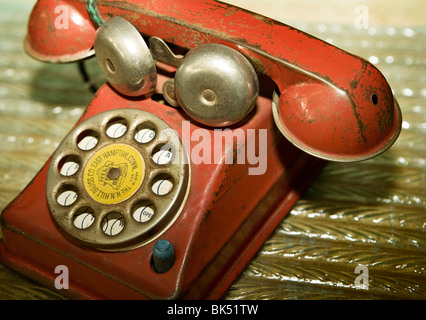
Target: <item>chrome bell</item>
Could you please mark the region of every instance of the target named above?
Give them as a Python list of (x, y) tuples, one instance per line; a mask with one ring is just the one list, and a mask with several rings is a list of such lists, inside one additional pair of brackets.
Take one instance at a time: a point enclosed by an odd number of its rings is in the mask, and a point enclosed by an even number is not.
[(241, 53), (229, 47), (218, 44), (207, 44), (194, 48), (188, 52), (177, 69), (174, 83), (176, 98), (178, 102), (187, 114), (200, 123), (214, 127), (228, 126), (244, 118), (252, 109), (257, 99), (259, 91), (259, 85), (257, 75), (252, 65)]
[(145, 42), (138, 30), (129, 22), (122, 17), (116, 16), (103, 23), (96, 33), (94, 46), (95, 52), (99, 66), (110, 85), (122, 94), (130, 96), (141, 96), (154, 90), (157, 79), (157, 75), (155, 63)]

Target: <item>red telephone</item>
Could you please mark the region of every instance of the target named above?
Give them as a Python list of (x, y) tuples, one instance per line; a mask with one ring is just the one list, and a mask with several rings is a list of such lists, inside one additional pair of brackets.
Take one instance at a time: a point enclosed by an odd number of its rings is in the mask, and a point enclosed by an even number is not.
[[(369, 159), (383, 152), (394, 143), (401, 129), (401, 113), (387, 82), (378, 70), (368, 62), (300, 31), (262, 16), (217, 1), (167, 0), (140, 0), (125, 2), (84, 0), (39, 0), (31, 14), (25, 48), (32, 57), (48, 62), (73, 62), (95, 55), (100, 67), (108, 82), (99, 89), (81, 118), (27, 188), (4, 210), (1, 217), (3, 238), (0, 244), (1, 262), (50, 287), (55, 289), (55, 268), (60, 265), (69, 269), (69, 288), (59, 293), (73, 298), (116, 299), (166, 299), (177, 298), (200, 299), (221, 297), (245, 266), (328, 160), (337, 161), (357, 161)], [(58, 23), (59, 12), (69, 18)], [(160, 103), (155, 99), (160, 93), (166, 102)]]

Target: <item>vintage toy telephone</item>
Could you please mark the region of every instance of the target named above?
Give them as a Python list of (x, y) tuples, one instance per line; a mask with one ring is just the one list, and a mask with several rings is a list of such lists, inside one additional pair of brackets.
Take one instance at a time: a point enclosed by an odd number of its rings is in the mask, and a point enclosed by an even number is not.
[[(84, 114), (31, 183), (2, 213), (1, 259), (3, 263), (53, 288), (56, 266), (65, 265), (69, 270), (69, 289), (60, 292), (68, 297), (125, 299), (218, 298), (223, 294), (321, 169), (325, 161), (360, 161), (376, 156), (391, 146), (400, 132), (401, 122), (400, 110), (389, 86), (380, 72), (368, 62), (300, 31), (265, 17), (217, 1), (171, 0), (139, 0), (119, 2), (108, 0), (40, 0), (32, 11), (25, 47), (28, 53), (39, 60), (53, 62), (73, 62), (95, 55), (100, 67), (108, 82), (99, 89)], [(67, 28), (54, 28), (59, 12), (67, 12), (69, 19)], [(163, 95), (166, 103), (155, 102), (154, 93)]]

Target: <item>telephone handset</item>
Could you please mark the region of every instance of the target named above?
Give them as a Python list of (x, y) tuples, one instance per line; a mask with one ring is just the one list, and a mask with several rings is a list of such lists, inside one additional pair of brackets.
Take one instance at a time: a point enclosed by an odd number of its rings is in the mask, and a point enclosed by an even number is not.
[[(62, 1), (71, 16), (67, 30), (52, 30), (56, 17), (53, 13), (45, 16), (45, 11), (53, 10), (57, 5), (54, 0), (40, 0), (31, 16), (28, 36), (24, 46), (30, 55), (43, 61), (66, 62), (79, 60), (94, 54), (93, 49), (97, 28), (111, 17), (118, 16), (125, 18), (141, 33), (149, 39), (151, 54), (156, 60), (170, 64), (181, 62), (161, 42), (190, 50), (206, 44), (220, 44), (233, 49), (244, 55), (258, 74), (264, 74), (274, 81), (279, 93), (273, 106), (277, 125), (283, 135), (299, 148), (317, 157), (333, 161), (359, 161), (369, 159), (387, 150), (399, 136), (402, 121), (400, 109), (391, 89), (382, 74), (369, 62), (298, 30), (268, 18), (219, 2), (211, 0), (201, 3), (195, 0), (165, 0), (158, 2), (150, 0), (136, 0), (118, 4), (111, 0), (105, 0), (98, 3), (94, 0), (74, 0)], [(40, 34), (53, 34), (57, 40), (52, 44), (45, 41)], [(140, 41), (136, 41), (139, 47), (144, 46)], [(215, 18), (221, 16), (220, 23)]]
[[(56, 0), (40, 0), (32, 12), (25, 47), (29, 54), (43, 61), (58, 62), (78, 61), (94, 54), (108, 83), (100, 88), (78, 123), (64, 139), (50, 159), (31, 183), (2, 213), (3, 241), (0, 246), (2, 262), (52, 287), (55, 265), (67, 265), (70, 269), (70, 291), (60, 293), (73, 297), (98, 298), (217, 298), (222, 295), (324, 165), (323, 159), (338, 161), (358, 161), (373, 157), (390, 147), (399, 134), (401, 123), (399, 107), (382, 75), (369, 63), (308, 35), (272, 20), (216, 1), (164, 0), (160, 1), (138, 0), (127, 3), (68, 0), (61, 2), (71, 17), (68, 29), (54, 29)], [(162, 94), (167, 105), (151, 99), (154, 93)], [(250, 174), (254, 160), (258, 159), (259, 173)], [(230, 147), (227, 151), (222, 144), (223, 139)], [(224, 17), (218, 24), (216, 16)]]

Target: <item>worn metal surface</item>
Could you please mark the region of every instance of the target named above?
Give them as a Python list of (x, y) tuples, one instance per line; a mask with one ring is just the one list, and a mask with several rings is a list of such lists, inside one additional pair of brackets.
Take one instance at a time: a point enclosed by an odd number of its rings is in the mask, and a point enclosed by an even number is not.
[[(221, 297), (278, 224), (287, 213), (323, 166), (324, 162), (297, 149), (279, 133), (272, 118), (270, 98), (259, 97), (256, 104), (256, 111), (236, 130), (224, 130), (211, 139), (212, 131), (202, 128), (194, 121), (190, 122), (182, 110), (165, 106), (151, 99), (131, 100), (119, 95), (109, 85), (104, 85), (98, 91), (82, 116), (81, 121), (67, 142), (79, 141), (80, 132), (98, 131), (99, 143), (105, 145), (109, 139), (103, 139), (99, 129), (105, 128), (104, 124), (109, 118), (103, 119), (98, 130), (89, 119), (99, 120), (100, 112), (112, 111), (121, 113), (129, 108), (144, 110), (159, 117), (177, 132), (187, 153), (191, 155), (191, 185), (186, 202), (176, 222), (162, 230), (162, 238), (172, 242), (176, 252), (174, 266), (167, 273), (157, 274), (150, 264), (154, 244), (150, 242), (133, 250), (108, 252), (90, 249), (75, 242), (61, 228), (57, 228), (46, 202), (54, 203), (53, 195), (59, 195), (56, 202), (63, 205), (62, 190), (82, 194), (80, 204), (87, 204), (87, 198), (93, 197), (89, 174), (79, 183), (70, 179), (69, 183), (49, 185), (45, 189), (49, 167), (55, 169), (57, 165), (50, 166), (53, 160), (57, 163), (61, 156), (50, 159), (26, 188), (1, 214), (3, 240), (0, 247), (0, 259), (7, 265), (53, 288), (55, 281), (55, 274), (51, 272), (60, 264), (66, 265), (73, 275), (69, 279), (69, 289), (63, 293), (69, 297), (100, 299), (134, 299), (138, 298), (167, 299), (187, 298), (197, 299)], [(260, 140), (252, 153), (267, 154), (262, 165), (252, 168), (246, 162), (238, 164), (247, 144), (251, 143), (249, 139)], [(114, 240), (110, 239), (114, 247), (131, 235), (136, 223), (128, 223), (129, 228), (127, 233), (125, 226), (121, 232), (108, 232)], [(93, 238), (101, 233), (99, 228), (87, 228), (87, 241), (97, 246), (104, 244), (105, 237)], [(160, 168), (154, 166), (152, 171), (146, 173), (149, 182), (168, 172), (176, 180), (180, 177), (171, 174), (167, 166)], [(107, 202), (101, 209), (93, 207), (95, 219), (98, 213), (98, 220), (112, 209), (118, 210), (121, 205)], [(200, 163), (200, 142), (192, 137), (203, 132), (203, 157), (206, 146), (210, 155), (215, 157)], [(129, 209), (138, 196), (153, 192), (140, 191), (121, 204)], [(85, 174), (98, 160), (97, 153), (93, 155), (89, 150), (89, 161), (85, 168)], [(158, 209), (168, 205), (180, 206), (180, 200), (170, 204), (167, 194)], [(74, 227), (65, 211), (59, 212), (61, 219), (66, 215), (68, 231)], [(236, 158), (233, 163), (228, 160), (231, 153), (227, 150), (232, 150)], [(145, 237), (151, 231), (161, 231), (139, 229)], [(115, 143), (97, 151), (104, 152), (106, 148), (117, 148)], [(154, 145), (151, 154), (161, 145), (160, 140)], [(176, 181), (176, 195), (183, 190)], [(145, 158), (145, 162), (154, 160), (155, 154)], [(229, 143), (216, 143), (218, 136)], [(70, 146), (71, 154), (75, 154), (76, 146)], [(253, 170), (266, 170), (256, 174), (251, 174)], [(81, 182), (86, 186), (86, 192), (82, 191)], [(153, 179), (148, 176), (162, 172)], [(60, 146), (61, 153), (69, 150)], [(140, 121), (133, 119), (132, 126)], [(106, 158), (102, 153), (99, 162)], [(131, 214), (122, 214), (124, 219)], [(251, 154), (247, 147), (247, 158)], [(272, 89), (267, 96), (272, 96)]]
[[(54, 218), (65, 232), (89, 246), (105, 250), (121, 250), (140, 246), (149, 242), (161, 235), (176, 219), (181, 212), (187, 196), (190, 183), (189, 165), (180, 143), (179, 138), (163, 120), (149, 113), (132, 109), (111, 111), (92, 117), (71, 131), (64, 139), (54, 153), (46, 181), (49, 207)], [(141, 207), (151, 208), (153, 214), (143, 219), (134, 216)], [(67, 162), (77, 163), (78, 167), (64, 174), (62, 169)], [(167, 188), (167, 180), (173, 184), (171, 190), (155, 188), (155, 193), (151, 190), (162, 181)], [(90, 225), (75, 222), (81, 220), (80, 215), (89, 213)], [(75, 198), (67, 197), (68, 203), (59, 200), (59, 195), (68, 193), (75, 194)], [(91, 138), (96, 141), (87, 148), (83, 139)], [(148, 132), (153, 134), (152, 138), (143, 140), (139, 137)], [(158, 149), (166, 145), (171, 151)], [(119, 218), (114, 218), (113, 212)]]
[(195, 48), (189, 51), (177, 69), (175, 76), (175, 92), (177, 100), (185, 112), (197, 121), (212, 127), (225, 127), (230, 126), (246, 117), (253, 108), (259, 95), (259, 84), (256, 72), (248, 60), (237, 51), (225, 46), (217, 44), (207, 44)]
[[(402, 134), (394, 147), (376, 159), (357, 164), (329, 164), (273, 235), (225, 297), (229, 299), (251, 298), (255, 299), (336, 298), (425, 298), (425, 198), (425, 108), (424, 49), (425, 30), (421, 27), (375, 25), (368, 30), (356, 31), (352, 25), (302, 24), (296, 26), (366, 58), (375, 63), (388, 79), (401, 105), (404, 117)], [(21, 39), (25, 36), (25, 21), (33, 3), (22, 1), (2, 3), (1, 22), (2, 49), (1, 82), (1, 135), (3, 140), (1, 162), (1, 203), (3, 207), (28, 183), (72, 126), (92, 97), (82, 86), (76, 67), (72, 65), (45, 65), (29, 59), (22, 51)], [(36, 299), (61, 298), (57, 294), (1, 266), (1, 298)], [(360, 263), (369, 267), (369, 290), (356, 289), (355, 280), (358, 275), (354, 271)]]
[(127, 21), (120, 17), (116, 17), (107, 21), (97, 30), (94, 45), (96, 56), (99, 66), (108, 82), (120, 93), (130, 96), (139, 96), (153, 92), (155, 88), (157, 78), (157, 74), (154, 60), (145, 41), (137, 30)]
[[(422, 18), (426, 13), (422, 1), (402, 2), (395, 1), (391, 8), (383, 8), (381, 1), (372, 1), (366, 4), (370, 15), (370, 24), (366, 29), (356, 30), (355, 25), (357, 1), (344, 2), (327, 1), (333, 8), (311, 1), (298, 9), (298, 2), (290, 1), (296, 8), (288, 14), (280, 14), (275, 8), (274, 17), (284, 16), (295, 19), (292, 25), (366, 58), (377, 66), (388, 80), (401, 106), (403, 117), (402, 133), (393, 147), (381, 156), (358, 164), (328, 164), (318, 178), (267, 242), (227, 294), (227, 299), (426, 299), (426, 139), (426, 79), (424, 75), (426, 67), (425, 51), (426, 27)], [(369, 273), (368, 289), (356, 287), (356, 279), (361, 273), (355, 271), (358, 265), (366, 265)], [(305, 10), (312, 6), (312, 12)]]
[[(24, 47), (27, 53), (42, 61), (57, 63), (58, 62), (71, 62), (93, 56), (94, 52), (93, 48), (95, 33), (96, 29), (90, 21), (87, 11), (79, 11), (72, 7), (67, 7), (63, 4), (59, 4), (55, 1), (44, 1), (52, 6), (52, 12), (47, 12), (45, 6), (38, 6), (33, 9), (31, 13), (32, 18), (27, 22), (29, 32), (25, 38)], [(51, 42), (46, 41), (45, 34), (50, 33), (56, 40), (53, 46)]]
[[(268, 76), (277, 84), (280, 94), (277, 125), (285, 136), (298, 147), (307, 152), (321, 158), (340, 161), (356, 161), (369, 159), (387, 150), (398, 137), (401, 126), (401, 116), (388, 83), (381, 73), (368, 61), (337, 48), (308, 34), (271, 19), (216, 1), (176, 0), (153, 1), (149, 0), (137, 0), (126, 2), (103, 0), (96, 3), (102, 17), (121, 16), (128, 20), (145, 36), (155, 36), (180, 47), (190, 49), (208, 43), (224, 44), (244, 54), (253, 64), (257, 71)], [(41, 55), (45, 56), (52, 50), (52, 59), (57, 59), (55, 47), (63, 48), (63, 43), (72, 36), (66, 32), (50, 31), (49, 26), (55, 23), (57, 15), (54, 11), (58, 4), (53, 0), (39, 0), (30, 19), (35, 22), (30, 25), (27, 40), (28, 45), (36, 58)], [(84, 0), (68, 0), (63, 3), (80, 13), (80, 18), (84, 20), (88, 16)], [(80, 49), (83, 42), (79, 43), (70, 42), (63, 54), (66, 59)], [(40, 45), (40, 30), (47, 36), (55, 36), (49, 44)], [(83, 30), (85, 39), (90, 32)], [(77, 31), (72, 37), (79, 38)], [(216, 16), (222, 17), (218, 24)]]

